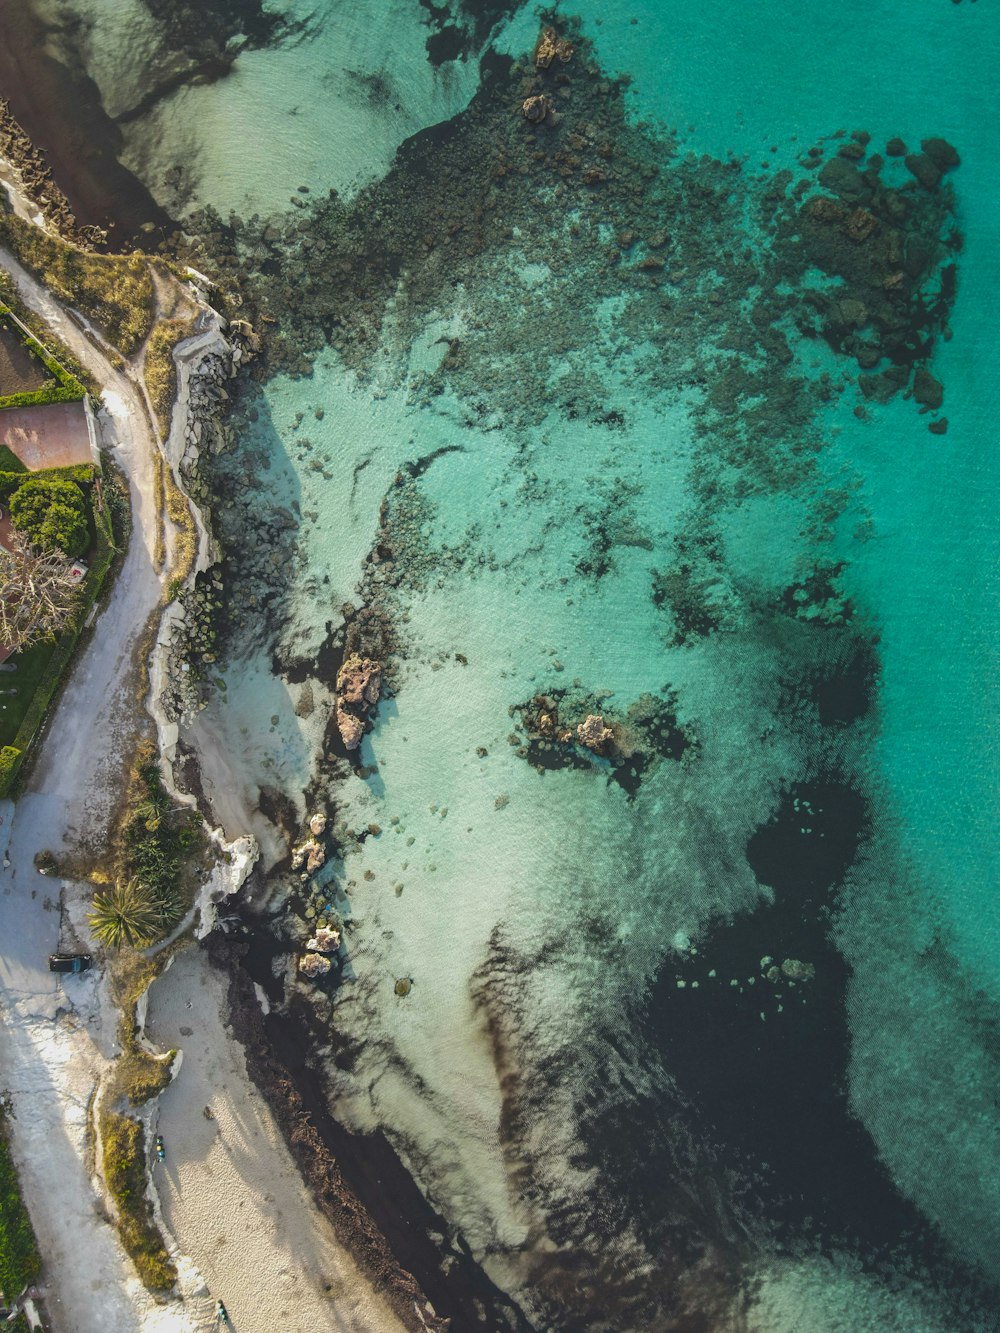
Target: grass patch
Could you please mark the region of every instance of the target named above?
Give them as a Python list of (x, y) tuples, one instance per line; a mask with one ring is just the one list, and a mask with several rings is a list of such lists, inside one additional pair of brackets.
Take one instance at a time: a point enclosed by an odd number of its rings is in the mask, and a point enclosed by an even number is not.
[(146, 385), (157, 420), (161, 439), (165, 441), (169, 433), (173, 405), (177, 390), (177, 369), (172, 355), (174, 347), (192, 332), (194, 321), (190, 319), (169, 319), (160, 321), (153, 331), (146, 348), (144, 371)]
[(142, 1125), (134, 1118), (109, 1111), (102, 1118), (103, 1163), (105, 1180), (116, 1204), (119, 1230), (123, 1244), (145, 1286), (152, 1291), (167, 1291), (173, 1287), (177, 1273), (155, 1221), (147, 1192), (145, 1135)]
[(31, 1222), (24, 1204), (16, 1171), (10, 1151), (5, 1113), (0, 1112), (0, 1286), (9, 1301), (16, 1298), (24, 1288), (37, 1278), (41, 1264), (39, 1253)]
[(4, 444), (0, 444), (0, 473), (26, 473), (28, 470), (17, 456)]
[(194, 567), (198, 545), (198, 533), (189, 501), (177, 483), (169, 463), (164, 462), (163, 475), (167, 516), (176, 528), (171, 573), (171, 582), (178, 580), (182, 583), (186, 582)]
[[(21, 730), (22, 725), (38, 689), (46, 676), (50, 662), (58, 646), (52, 640), (40, 642), (17, 654), (10, 660), (17, 668), (15, 672), (0, 672), (0, 745), (13, 745)], [(6, 693), (14, 689), (17, 693)]]
[(155, 310), (155, 294), (148, 261), (143, 255), (102, 255), (85, 252), (13, 215), (0, 213), (0, 238), (13, 250), (19, 261), (53, 292), (56, 297), (85, 314), (124, 357), (130, 357), (141, 348), (152, 327)]

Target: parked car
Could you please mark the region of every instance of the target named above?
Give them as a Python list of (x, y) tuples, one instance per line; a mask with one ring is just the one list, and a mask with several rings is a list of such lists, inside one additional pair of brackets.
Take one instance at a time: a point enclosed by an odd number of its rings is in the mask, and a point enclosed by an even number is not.
[(53, 972), (70, 973), (77, 973), (87, 970), (92, 964), (92, 955), (84, 953), (56, 953), (49, 955), (49, 970)]

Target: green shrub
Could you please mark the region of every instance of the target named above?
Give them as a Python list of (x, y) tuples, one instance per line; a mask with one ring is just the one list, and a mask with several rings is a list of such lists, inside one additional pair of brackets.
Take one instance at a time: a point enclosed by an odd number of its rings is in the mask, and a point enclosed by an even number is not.
[(143, 1283), (150, 1291), (167, 1291), (174, 1285), (177, 1275), (153, 1216), (152, 1208), (146, 1193), (145, 1137), (142, 1125), (132, 1118), (111, 1112), (102, 1119), (103, 1158), (105, 1179), (117, 1206), (119, 1231), (125, 1248), (132, 1259)]
[(10, 788), (19, 766), (21, 750), (12, 746), (3, 746), (0, 750), (0, 798), (4, 798), (9, 794)]
[(58, 384), (50, 384), (32, 392), (13, 394), (0, 398), (0, 410), (36, 406), (41, 406), (58, 403), (77, 401), (83, 398), (84, 394), (82, 390), (74, 389)]
[(72, 482), (42, 477), (33, 477), (21, 485), (10, 498), (11, 517), (15, 527), (24, 533), (34, 546), (49, 550), (58, 549), (70, 557), (81, 556), (90, 544), (86, 500), (79, 487)]

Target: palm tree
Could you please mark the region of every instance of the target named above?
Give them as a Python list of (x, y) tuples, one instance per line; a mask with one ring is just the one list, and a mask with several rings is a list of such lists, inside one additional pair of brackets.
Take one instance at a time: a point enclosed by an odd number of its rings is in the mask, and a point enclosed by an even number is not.
[(118, 949), (125, 945), (140, 949), (153, 942), (161, 932), (165, 923), (164, 914), (149, 889), (138, 878), (134, 877), (125, 883), (95, 894), (89, 925), (94, 936), (107, 947)]

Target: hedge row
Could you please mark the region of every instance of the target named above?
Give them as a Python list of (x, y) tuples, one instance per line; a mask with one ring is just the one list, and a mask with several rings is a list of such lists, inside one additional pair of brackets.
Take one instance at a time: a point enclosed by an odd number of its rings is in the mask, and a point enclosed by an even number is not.
[(0, 271), (0, 307), (9, 314), (18, 319), (29, 331), (32, 337), (43, 347), (54, 344), (58, 349), (59, 363), (75, 381), (87, 388), (95, 397), (99, 396), (102, 387), (79, 362), (65, 345), (61, 344), (52, 331), (32, 310), (24, 305), (12, 280), (6, 272)]
[(12, 408), (21, 408), (79, 401), (85, 396), (85, 391), (78, 384), (74, 389), (61, 384), (45, 386), (32, 392), (14, 394), (0, 397), (0, 411)]
[(14, 746), (3, 746), (0, 750), (0, 799), (7, 797), (19, 764), (21, 751)]
[[(26, 334), (14, 317), (5, 321), (12, 332), (44, 366), (57, 382), (55, 386), (44, 386), (38, 390), (26, 393), (9, 395), (0, 398), (0, 410), (11, 407), (21, 407), (68, 401), (74, 401), (84, 398), (86, 389), (58, 360), (51, 356), (44, 344), (30, 332)], [(0, 317), (14, 314), (10, 306), (0, 301)]]
[(23, 472), (0, 471), (0, 500), (7, 499), (29, 478), (42, 478), (46, 480), (62, 480), (74, 482), (81, 486), (89, 486), (94, 480), (95, 468), (90, 464), (77, 464), (59, 468), (47, 469), (32, 473)]

